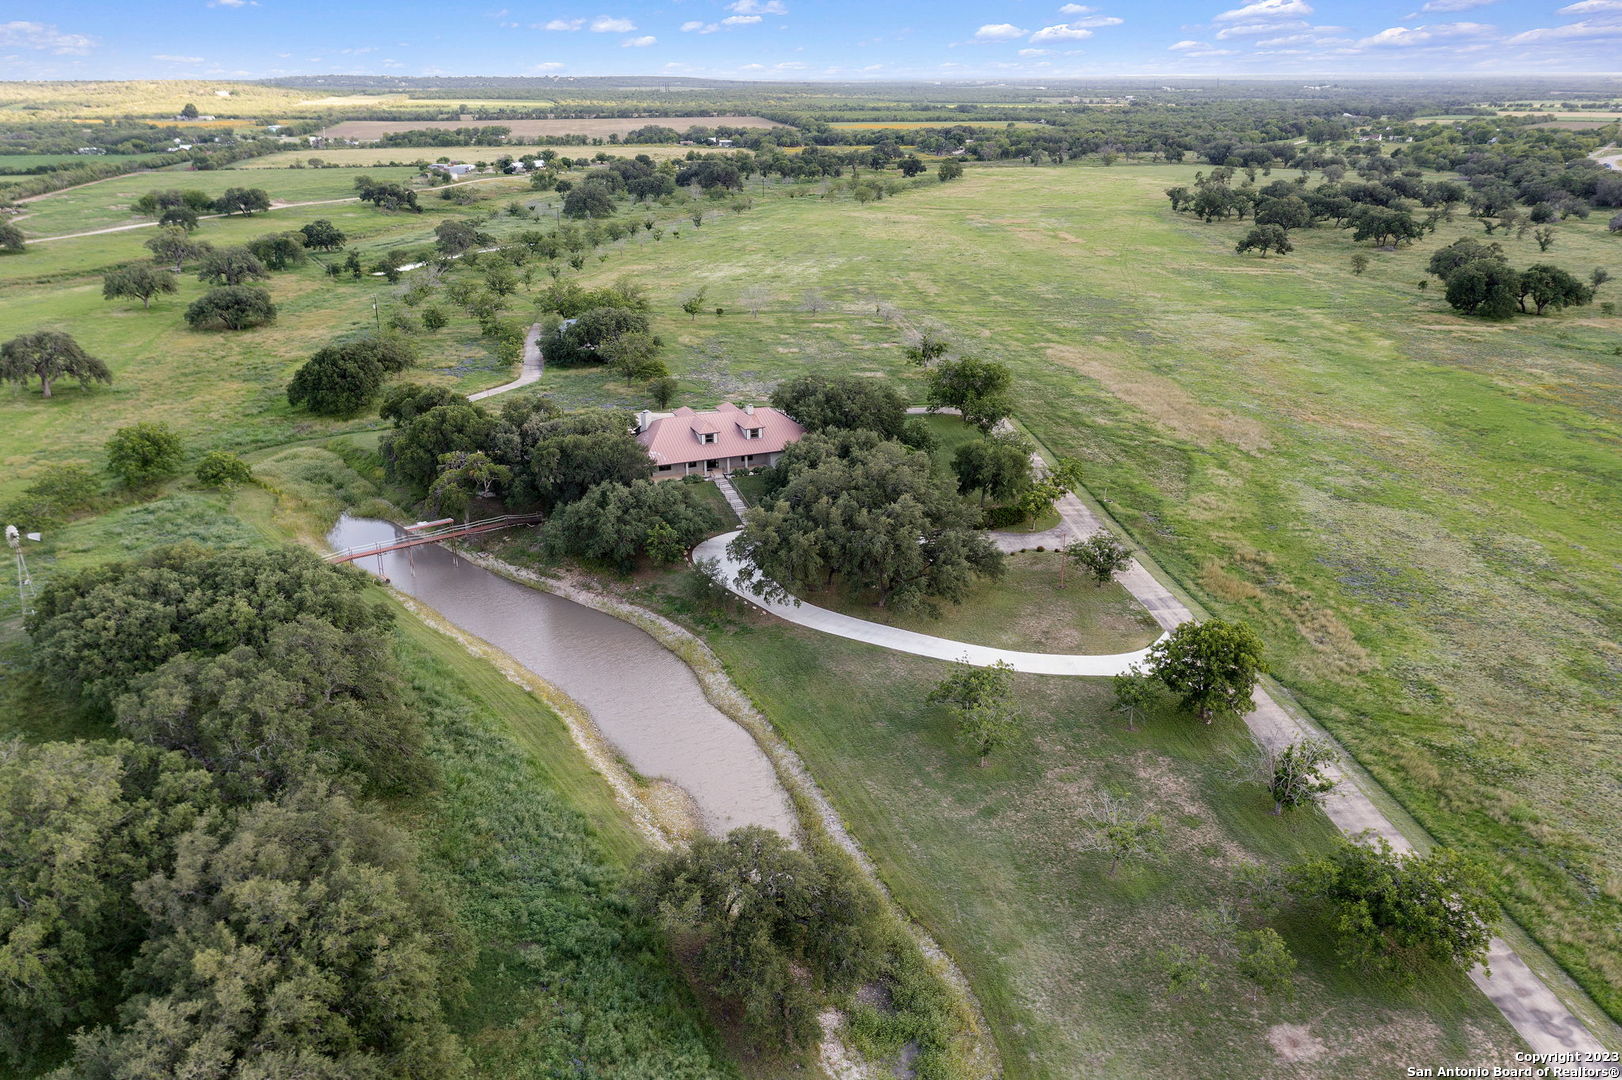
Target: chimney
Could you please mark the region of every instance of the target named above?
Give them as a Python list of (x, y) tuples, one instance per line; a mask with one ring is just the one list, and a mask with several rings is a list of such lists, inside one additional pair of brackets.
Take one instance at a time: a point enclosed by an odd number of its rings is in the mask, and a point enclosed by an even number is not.
[(651, 421), (651, 412), (647, 410), (642, 410), (637, 413), (637, 431), (639, 434), (646, 431)]
[(753, 404), (746, 404), (743, 410), (746, 415), (753, 415), (755, 410)]

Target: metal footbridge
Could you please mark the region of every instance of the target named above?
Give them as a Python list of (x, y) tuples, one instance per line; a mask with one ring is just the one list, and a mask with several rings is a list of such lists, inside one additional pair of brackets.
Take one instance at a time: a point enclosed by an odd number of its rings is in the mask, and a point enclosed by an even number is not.
[(348, 548), (324, 556), (327, 563), (344, 563), (397, 550), (539, 522), (545, 517), (540, 514), (519, 514), (498, 516), (460, 524), (437, 522), (423, 523), (407, 527), (407, 534), (388, 541)]

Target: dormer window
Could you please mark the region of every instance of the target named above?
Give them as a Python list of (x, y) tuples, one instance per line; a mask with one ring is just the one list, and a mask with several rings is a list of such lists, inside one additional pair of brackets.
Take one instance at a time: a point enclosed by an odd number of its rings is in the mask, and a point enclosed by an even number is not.
[(701, 443), (710, 444), (716, 442), (717, 438), (717, 434), (712, 432), (702, 432), (700, 435)]
[(763, 433), (763, 428), (757, 427), (746, 429), (746, 438), (751, 439), (758, 439), (762, 437)]

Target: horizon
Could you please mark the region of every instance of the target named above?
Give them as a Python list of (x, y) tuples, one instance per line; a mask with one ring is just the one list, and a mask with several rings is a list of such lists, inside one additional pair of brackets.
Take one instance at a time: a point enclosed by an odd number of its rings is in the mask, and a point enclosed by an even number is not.
[(1161, 0), (1136, 10), (1102, 0), (1091, 4), (1007, 0), (974, 4), (953, 0), (923, 11), (856, 4), (850, 0), (638, 0), (598, 8), (565, 4), (486, 6), (447, 29), (444, 10), (414, 1), (394, 7), (387, 25), (371, 26), (368, 12), (315, 5), (306, 0), (194, 0), (195, 12), (177, 36), (174, 22), (154, 24), (135, 9), (100, 2), (52, 4), (25, 0), (0, 27), (0, 59), (13, 81), (258, 80), (293, 77), (686, 77), (749, 82), (904, 82), (1067, 81), (1116, 78), (1325, 79), (1474, 79), (1577, 76), (1619, 79), (1614, 58), (1622, 41), (1622, 0), (1578, 0), (1566, 4), (1525, 0), (1317, 0), (1256, 0), (1252, 3)]

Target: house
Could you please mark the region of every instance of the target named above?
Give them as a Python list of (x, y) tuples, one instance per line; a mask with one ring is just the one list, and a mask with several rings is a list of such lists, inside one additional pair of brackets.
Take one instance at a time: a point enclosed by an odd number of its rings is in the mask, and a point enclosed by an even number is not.
[(440, 163), (433, 163), (428, 166), (428, 170), (440, 171), (452, 177), (459, 178), (470, 172), (474, 171), (474, 166), (461, 163), (450, 164)]
[(787, 415), (771, 407), (722, 403), (715, 411), (697, 412), (685, 406), (670, 414), (639, 412), (636, 439), (648, 452), (655, 465), (654, 479), (664, 479), (688, 475), (724, 474), (776, 464), (785, 447), (803, 437), (804, 429)]

